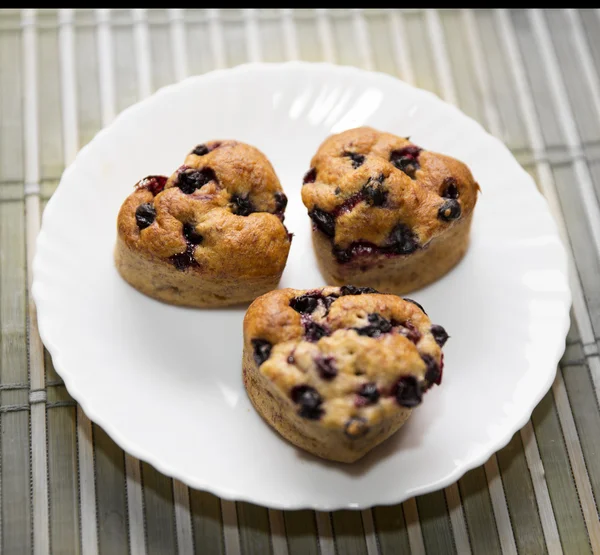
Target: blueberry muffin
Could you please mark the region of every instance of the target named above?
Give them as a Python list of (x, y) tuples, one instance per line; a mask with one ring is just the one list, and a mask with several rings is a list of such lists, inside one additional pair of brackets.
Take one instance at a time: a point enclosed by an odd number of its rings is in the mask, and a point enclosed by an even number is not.
[(244, 143), (228, 140), (210, 142), (196, 146), (188, 155), (183, 165), (170, 177), (150, 176), (141, 180), (121, 207), (118, 217), (118, 235), (115, 253), (116, 266), (122, 277), (138, 290), (154, 298), (173, 304), (195, 307), (223, 306), (250, 301), (277, 286), (289, 253), (291, 237), (283, 223), (287, 199), (269, 161), (259, 150)]
[(421, 403), (425, 392), (442, 379), (443, 357), (441, 348), (449, 337), (443, 327), (432, 324), (421, 306), (416, 302), (393, 295), (377, 293), (374, 289), (348, 286), (310, 290), (283, 289), (270, 292), (255, 300), (246, 313), (244, 325), (243, 381), (251, 402), (264, 419), (291, 443), (322, 458), (347, 463), (354, 462), (398, 430), (410, 416), (412, 409)]
[(328, 283), (340, 285), (347, 282), (376, 287), (382, 291), (400, 294), (425, 286), (444, 275), (461, 260), (467, 249), (472, 216), (479, 188), (467, 166), (453, 158), (424, 150), (404, 138), (363, 126), (332, 136), (324, 141), (313, 158), (302, 189), (302, 198), (313, 224), (313, 241), (321, 270)]

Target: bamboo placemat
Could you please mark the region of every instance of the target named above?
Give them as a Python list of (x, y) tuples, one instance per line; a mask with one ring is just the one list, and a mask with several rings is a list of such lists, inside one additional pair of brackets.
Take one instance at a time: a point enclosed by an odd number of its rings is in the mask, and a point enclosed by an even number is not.
[[(167, 554), (391, 554), (600, 553), (600, 524), (596, 500), (600, 497), (600, 18), (599, 10), (504, 11), (346, 10), (2, 10), (0, 15), (0, 553)], [(567, 348), (552, 388), (533, 413), (532, 419), (503, 450), (444, 490), (391, 506), (355, 512), (279, 511), (221, 500), (208, 493), (193, 491), (125, 453), (72, 401), (41, 344), (30, 294), (31, 263), (42, 210), (75, 153), (124, 108), (162, 86), (191, 75), (250, 61), (282, 61), (293, 59), (335, 62), (388, 72), (453, 102), (504, 141), (534, 178), (548, 200), (570, 252), (574, 301)]]

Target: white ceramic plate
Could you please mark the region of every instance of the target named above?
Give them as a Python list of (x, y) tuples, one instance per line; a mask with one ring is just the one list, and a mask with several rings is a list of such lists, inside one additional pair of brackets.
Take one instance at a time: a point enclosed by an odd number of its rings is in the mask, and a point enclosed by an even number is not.
[[(129, 452), (194, 487), (210, 491), (222, 497), (290, 509), (306, 507), (325, 510), (393, 503), (446, 486), (501, 448), (524, 423), (552, 383), (569, 324), (570, 297), (566, 256), (546, 203), (508, 150), (463, 113), (432, 95), (386, 75), (324, 64), (293, 63), (280, 65), (248, 65), (196, 77), (168, 87), (126, 111), (79, 153), (45, 210), (34, 266), (34, 292), (42, 338), (69, 390), (87, 414)], [(483, 190), (474, 217), (471, 248), (463, 262), (442, 280), (410, 296), (422, 303), (435, 323), (443, 324), (452, 336), (445, 349), (444, 384), (431, 390), (402, 431), (352, 466), (327, 463), (295, 449), (270, 429), (252, 409), (241, 381), (242, 309), (194, 310), (168, 306), (139, 294), (119, 277), (112, 262), (118, 209), (137, 181), (148, 174), (171, 174), (194, 145), (215, 138), (234, 138), (257, 146), (270, 158), (290, 200), (285, 222), (295, 236), (281, 287), (312, 288), (325, 284), (316, 266), (311, 244), (309, 220), (300, 199), (302, 177), (315, 150), (328, 134), (365, 124), (411, 138), (418, 145), (457, 157), (469, 165)]]

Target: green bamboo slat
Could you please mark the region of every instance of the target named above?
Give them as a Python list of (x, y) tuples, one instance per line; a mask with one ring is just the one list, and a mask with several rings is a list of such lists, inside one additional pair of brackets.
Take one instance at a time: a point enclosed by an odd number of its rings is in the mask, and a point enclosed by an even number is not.
[[(70, 553), (77, 554), (81, 552), (77, 452), (76, 406), (51, 407), (47, 412), (47, 442), (50, 546), (55, 553)], [(61, 119), (61, 98), (57, 19), (56, 10), (42, 10), (37, 13), (38, 31), (38, 89), (44, 93), (38, 95), (39, 111), (39, 146), (42, 208), (55, 189), (58, 177), (62, 173), (63, 149)], [(73, 401), (63, 385), (48, 388), (48, 403), (68, 403)], [(49, 353), (45, 351), (46, 384), (54, 384), (63, 382), (54, 369)]]
[(74, 45), (77, 105), (80, 147), (84, 145), (90, 141), (101, 127), (101, 119), (99, 95), (100, 88), (98, 70), (96, 31), (93, 25), (95, 21), (93, 13), (77, 10), (75, 14), (75, 30)]
[[(584, 150), (588, 158), (588, 164), (593, 183), (598, 199), (600, 199), (600, 120), (595, 108), (593, 92), (587, 85), (587, 80), (582, 78), (585, 72), (580, 55), (575, 43), (574, 29), (569, 16), (562, 10), (550, 10), (545, 15), (553, 42), (560, 68)], [(595, 42), (594, 37), (585, 35), (585, 28), (582, 24), (582, 38), (593, 55)], [(589, 19), (599, 21), (599, 17), (590, 17), (585, 15), (581, 18), (575, 14), (574, 20), (583, 24), (582, 19)], [(590, 70), (598, 72), (598, 66)]]
[(573, 334), (572, 329), (577, 326), (571, 325), (567, 338), (565, 350), (560, 361), (560, 365), (562, 368), (573, 367), (583, 368), (584, 373), (586, 369), (586, 363), (585, 356), (581, 342), (577, 340), (573, 340), (574, 332)]
[(224, 36), (226, 63), (228, 67), (231, 67), (248, 62), (247, 56), (248, 52), (246, 40), (246, 33), (243, 21), (243, 15), (242, 10), (234, 9), (220, 10), (221, 27)]
[(396, 555), (399, 553), (409, 553), (410, 549), (402, 505), (390, 506), (374, 507), (373, 512), (374, 522), (377, 535), (379, 548), (382, 555)]
[(588, 473), (596, 501), (600, 499), (600, 447), (600, 413), (589, 368), (585, 362), (583, 350), (581, 344), (575, 344), (568, 347), (563, 361), (571, 361), (568, 366), (563, 366), (563, 376), (584, 456)]
[(422, 533), (425, 546), (428, 554), (450, 555), (452, 553), (456, 553), (451, 525), (444, 491), (442, 490), (425, 495), (416, 498)]
[(366, 10), (364, 15), (367, 25), (374, 62), (375, 69), (393, 75), (398, 75), (398, 69), (393, 54), (393, 48), (392, 37), (390, 27), (390, 18), (388, 13), (383, 10)]
[(240, 541), (241, 551), (243, 555), (263, 554), (267, 555), (272, 553), (272, 548), (270, 536), (270, 529), (268, 513), (267, 509), (247, 502), (237, 502), (237, 513)]
[(224, 547), (222, 523), (221, 507), (219, 498), (209, 493), (190, 489), (190, 506), (195, 546), (197, 555), (220, 555), (224, 553)]
[[(22, 84), (21, 36), (19, 31), (4, 31), (0, 36), (0, 180), (2, 190), (0, 204), (0, 383), (4, 385), (11, 384), (28, 384), (28, 372), (26, 342), (26, 298), (24, 210), (22, 176), (23, 178)], [(32, 544), (32, 519), (29, 495), (30, 469), (29, 412), (21, 410), (17, 412), (0, 412), (0, 471), (1, 537), (0, 552), (12, 555), (30, 551)], [(28, 389), (0, 391), (0, 406), (3, 411), (12, 405), (26, 405), (28, 401)], [(10, 17), (10, 23), (18, 25), (19, 17)]]
[(593, 327), (596, 335), (600, 336), (600, 281), (598, 277), (600, 273), (600, 260), (597, 254), (594, 254), (590, 239), (591, 233), (585, 214), (585, 209), (583, 201), (579, 195), (573, 194), (574, 185), (577, 178), (571, 165), (554, 165), (553, 172), (565, 220), (567, 224), (567, 230), (585, 297)]
[(261, 10), (257, 18), (261, 47), (263, 61), (268, 62), (281, 62), (286, 61), (284, 46), (283, 28), (281, 22), (279, 10), (269, 9), (271, 10)]
[(56, 13), (53, 9), (50, 13), (42, 12), (38, 14), (38, 89), (43, 94), (38, 94), (39, 112), (39, 152), (40, 174), (42, 179), (56, 179), (62, 172), (63, 149), (61, 135), (60, 69), (59, 65), (57, 19)]
[(144, 462), (142, 466), (142, 477), (144, 500), (145, 528), (147, 548), (148, 555), (164, 555), (175, 554), (177, 550), (173, 499), (172, 480), (160, 473), (150, 465)]
[(149, 30), (150, 40), (150, 50), (152, 70), (152, 83), (154, 90), (174, 82), (175, 77), (173, 61), (172, 44), (169, 26), (169, 21), (165, 10), (152, 9), (148, 11)]
[[(41, 209), (42, 213), (46, 206), (48, 201), (56, 189), (58, 185), (59, 181), (57, 180), (50, 180), (52, 181), (41, 182), (40, 187)], [(55, 371), (52, 369), (53, 373)]]
[[(52, 407), (47, 410), (48, 474), (49, 494), (50, 544), (54, 553), (67, 553), (76, 555), (81, 553), (79, 515), (77, 452), (76, 406), (68, 406)], [(73, 401), (64, 386), (53, 386), (48, 388), (48, 403), (63, 403)], [(49, 356), (46, 356), (47, 377), (51, 362)]]
[(578, 10), (585, 33), (587, 42), (591, 50), (592, 55), (594, 59), (597, 71), (600, 71), (600, 17), (599, 19), (593, 9), (581, 9)]
[(506, 447), (497, 453), (498, 464), (502, 476), (504, 488), (516, 543), (519, 553), (524, 553), (530, 555), (541, 555), (547, 553), (543, 532), (530, 473), (524, 454), (524, 450), (521, 435), (516, 433)]
[[(571, 310), (570, 315), (571, 320), (571, 324), (567, 336), (566, 341), (567, 347), (570, 345), (581, 341), (579, 330), (575, 322), (575, 316), (573, 310)], [(561, 363), (566, 362), (570, 362), (569, 358), (571, 351), (567, 348), (562, 358)]]
[(565, 147), (565, 141), (558, 120), (555, 116), (554, 108), (549, 89), (548, 79), (540, 60), (537, 45), (529, 23), (527, 11), (521, 10), (511, 10), (510, 14), (523, 59), (529, 78), (529, 82), (535, 101), (535, 107), (539, 116), (545, 143), (548, 148)]
[(459, 10), (444, 10), (439, 13), (444, 30), (448, 56), (452, 68), (453, 81), (460, 107), (465, 113), (480, 123), (485, 127), (483, 98), (479, 89), (470, 56), (466, 56), (470, 48), (463, 25), (463, 16)]
[(132, 25), (132, 19), (130, 10), (113, 10), (111, 13), (111, 31), (113, 43), (113, 65), (115, 77), (115, 99), (117, 112), (120, 112), (137, 101), (138, 97), (138, 86), (135, 78), (136, 74), (136, 63)]
[(406, 34), (405, 41), (408, 46), (415, 78), (415, 85), (438, 94), (439, 94), (439, 87), (435, 75), (435, 67), (430, 42), (427, 38), (429, 32), (426, 24), (424, 11), (414, 13), (410, 12), (402, 14), (405, 24)]
[(341, 510), (332, 512), (332, 526), (334, 534), (337, 553), (340, 555), (366, 555), (367, 551), (361, 514), (359, 511)]
[(0, 183), (0, 203), (8, 203), (10, 202), (23, 204), (24, 187), (22, 181), (18, 181), (16, 182), (8, 182)]
[(204, 73), (214, 69), (214, 57), (212, 51), (212, 45), (210, 41), (209, 26), (205, 17), (203, 21), (192, 21), (192, 14), (195, 19), (200, 19), (202, 15), (198, 10), (187, 9), (185, 14), (189, 14), (189, 20), (186, 24), (186, 39), (189, 69), (191, 74), (196, 75)]
[(532, 419), (539, 448), (545, 471), (545, 476), (549, 491), (564, 552), (569, 553), (589, 553), (589, 542), (573, 478), (570, 469), (570, 465), (551, 391), (549, 392), (533, 412)]
[[(25, 265), (24, 222), (24, 206), (22, 200), (2, 200), (0, 204), (0, 383), (4, 385), (25, 384), (25, 389), (0, 391), (0, 411), (5, 411), (15, 406), (28, 407), (28, 376), (26, 342)], [(2, 543), (0, 553), (18, 553), (31, 547), (31, 510), (29, 496), (23, 492), (29, 492), (30, 474), (29, 411), (19, 410), (15, 412), (0, 412), (0, 491), (2, 526)], [(7, 137), (2, 127), (1, 138)], [(13, 189), (17, 186), (7, 186)]]
[(0, 475), (2, 502), (2, 539), (1, 552), (10, 555), (18, 555), (31, 549), (31, 531), (32, 521), (29, 494), (30, 474), (29, 443), (29, 414), (25, 411), (4, 413), (0, 417), (0, 428), (2, 435), (0, 442), (0, 452), (2, 459)]
[(289, 555), (319, 555), (319, 548), (317, 540), (317, 531), (314, 511), (306, 510), (298, 511), (285, 511), (284, 515), (286, 531), (288, 542)]
[[(55, 553), (80, 553), (79, 499), (78, 484), (76, 416), (76, 406), (61, 406), (48, 410), (47, 421), (48, 479), (50, 532), (50, 544)], [(61, 135), (61, 116), (57, 19), (56, 10), (42, 10), (37, 13), (38, 29), (38, 88), (45, 93), (38, 95), (41, 187), (42, 211), (57, 185), (57, 178), (62, 172), (63, 153)], [(69, 403), (73, 400), (63, 386), (48, 388), (48, 403)], [(45, 351), (46, 384), (63, 383), (55, 370), (49, 353)]]
[(550, 33), (560, 67), (561, 75), (568, 93), (571, 106), (582, 142), (600, 141), (600, 121), (594, 107), (594, 100), (583, 76), (585, 72), (574, 41), (573, 30), (568, 16), (564, 10), (546, 10), (544, 14)]
[(127, 506), (124, 455), (123, 450), (117, 446), (104, 430), (97, 425), (93, 423), (93, 435), (96, 477), (96, 497), (99, 553), (109, 555), (128, 554)]
[(300, 54), (302, 60), (314, 62), (319, 62), (324, 61), (321, 45), (318, 34), (315, 14), (313, 10), (301, 10), (295, 9), (294, 21), (297, 35)]
[[(0, 182), (20, 182), (23, 177), (23, 155), (22, 150), (23, 140), (22, 117), (22, 78), (21, 37), (19, 32), (5, 31), (0, 34), (0, 138), (2, 139), (0, 151)], [(13, 23), (18, 24), (19, 20), (15, 19)]]
[(503, 140), (514, 154), (531, 151), (526, 130), (519, 106), (515, 85), (501, 41), (495, 15), (492, 10), (476, 10), (475, 15), (479, 32), (480, 41), (483, 49), (483, 56), (487, 62), (487, 66), (490, 83), (490, 90), (494, 99), (494, 103), (501, 121)]
[(500, 545), (487, 484), (487, 480), (483, 467), (478, 467), (465, 474), (458, 483), (463, 503), (463, 508), (467, 525), (473, 553), (501, 554)]
[[(588, 147), (584, 149), (588, 152), (588, 156), (587, 160), (595, 190), (596, 190), (596, 194), (600, 199), (600, 153), (596, 152), (589, 152), (593, 150), (593, 149)], [(597, 335), (600, 335), (598, 332)], [(597, 150), (596, 146), (595, 150)]]
[[(329, 10), (329, 15), (337, 63), (348, 65), (361, 66), (361, 61), (359, 39), (356, 35), (349, 10)], [(352, 36), (355, 40), (347, 40)]]

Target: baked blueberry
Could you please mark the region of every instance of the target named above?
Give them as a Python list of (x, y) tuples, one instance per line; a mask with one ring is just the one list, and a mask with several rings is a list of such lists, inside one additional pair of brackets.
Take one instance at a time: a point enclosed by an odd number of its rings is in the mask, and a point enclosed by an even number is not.
[(357, 153), (349, 152), (347, 152), (343, 155), (351, 159), (353, 169), (357, 169), (359, 167), (363, 164), (365, 160), (365, 156), (361, 154)]
[(378, 291), (372, 288), (368, 287), (357, 287), (350, 285), (345, 285), (340, 288), (340, 293), (342, 296), (349, 295), (360, 295), (365, 294), (378, 293)]
[(357, 333), (360, 335), (364, 335), (375, 338), (380, 336), (384, 333), (388, 333), (392, 330), (392, 326), (391, 322), (383, 317), (379, 314), (375, 313), (370, 313), (368, 317), (369, 324), (364, 327), (356, 329)]
[(456, 179), (451, 177), (445, 179), (442, 185), (442, 192), (441, 196), (448, 199), (458, 199), (459, 195), (458, 185)]
[(148, 176), (140, 181), (137, 186), (137, 188), (144, 188), (148, 190), (155, 196), (164, 190), (164, 188), (168, 179), (167, 177), (158, 175), (151, 175), (153, 176)]
[(411, 254), (417, 250), (418, 246), (417, 240), (413, 232), (404, 224), (400, 222), (392, 231), (389, 237), (390, 248), (395, 253), (404, 255)]
[(323, 415), (322, 403), (322, 399), (317, 390), (310, 386), (306, 385), (300, 385), (294, 387), (291, 392), (292, 401), (300, 406), (298, 413), (301, 417), (313, 420), (317, 420)]
[(380, 397), (380, 393), (375, 383), (370, 382), (361, 386), (357, 394), (365, 401), (365, 404), (376, 404)]
[(280, 192), (276, 192), (274, 196), (275, 198), (276, 208), (276, 212), (279, 213), (283, 213), (286, 207), (287, 207), (288, 201), (287, 197), (284, 193)]
[(194, 256), (194, 251), (195, 245), (188, 243), (185, 251), (181, 253), (176, 254), (170, 257), (170, 260), (177, 270), (183, 271), (190, 267), (195, 267), (199, 266), (199, 265)]
[(335, 233), (335, 221), (332, 215), (321, 209), (316, 207), (308, 214), (317, 228), (323, 233), (329, 237), (334, 237)]
[(416, 301), (412, 299), (405, 297), (404, 296), (404, 300), (411, 303), (415, 305), (426, 315), (427, 315), (422, 305)]
[(316, 180), (316, 176), (317, 176), (315, 168), (310, 168), (304, 176), (303, 180), (303, 184), (314, 183)]
[(142, 230), (150, 226), (154, 221), (156, 217), (156, 211), (152, 203), (146, 203), (141, 205), (136, 209), (135, 216), (137, 225), (140, 230)]
[(431, 332), (435, 340), (440, 347), (444, 346), (449, 337), (446, 331), (442, 326), (438, 325), (431, 325)]
[(461, 215), (461, 208), (460, 204), (457, 200), (453, 199), (449, 199), (444, 202), (439, 209), (438, 216), (441, 220), (449, 222), (458, 219)]
[(191, 194), (211, 181), (218, 181), (215, 172), (209, 166), (198, 170), (187, 168), (181, 170), (179, 174), (177, 183), (182, 192), (186, 194)]
[(372, 179), (363, 186), (362, 193), (369, 205), (374, 206), (380, 206), (384, 205), (387, 199), (388, 192), (383, 186), (384, 177), (382, 173), (377, 179)]
[(195, 231), (195, 226), (189, 223), (183, 224), (183, 234), (187, 242), (196, 245), (200, 244), (203, 240), (203, 236)]
[(253, 204), (249, 199), (248, 196), (242, 196), (235, 194), (231, 197), (232, 207), (232, 212), (240, 216), (247, 216), (251, 214), (256, 211), (256, 210)]
[(315, 359), (315, 365), (321, 378), (324, 380), (329, 381), (336, 377), (338, 373), (333, 357), (329, 356), (320, 356)]
[(272, 344), (264, 339), (253, 339), (252, 343), (254, 351), (254, 359), (257, 365), (259, 366), (269, 358), (272, 348)]
[(413, 144), (400, 149), (390, 152), (390, 162), (398, 169), (405, 173), (414, 180), (416, 179), (416, 171), (420, 168), (419, 159), (419, 155), (422, 149)]
[(323, 337), (328, 336), (329, 334), (328, 330), (323, 326), (311, 320), (309, 320), (304, 323), (305, 333), (305, 337), (307, 341), (312, 342), (316, 342)]
[(293, 298), (290, 302), (290, 306), (297, 312), (307, 314), (311, 314), (318, 306), (321, 295), (315, 294), (308, 294)]
[(415, 407), (421, 403), (422, 399), (422, 390), (420, 384), (414, 376), (402, 376), (396, 384), (394, 394), (399, 405), (409, 408)]
[(425, 378), (430, 384), (436, 383), (435, 384), (439, 385), (441, 381), (441, 369), (433, 357), (427, 354), (423, 354), (422, 358), (425, 363), (427, 367)]
[(408, 339), (414, 343), (418, 343), (421, 338), (421, 334), (414, 324), (409, 321), (404, 321), (406, 322), (401, 323), (398, 329), (400, 334), (405, 336)]
[(192, 153), (198, 156), (203, 156), (209, 153), (210, 152), (208, 148), (205, 144), (199, 144), (193, 149)]

